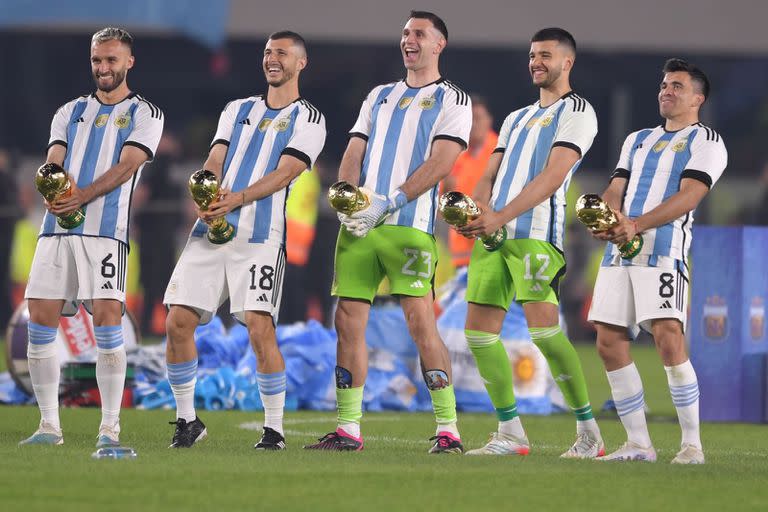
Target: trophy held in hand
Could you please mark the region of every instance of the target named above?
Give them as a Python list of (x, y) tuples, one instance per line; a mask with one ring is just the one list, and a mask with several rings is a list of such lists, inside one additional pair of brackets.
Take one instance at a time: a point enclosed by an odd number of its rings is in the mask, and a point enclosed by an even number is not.
[[(67, 171), (62, 167), (55, 163), (46, 163), (38, 168), (35, 177), (35, 185), (37, 189), (49, 204), (54, 202), (60, 198), (69, 196), (71, 193), (71, 185)], [(85, 214), (82, 208), (78, 208), (77, 210), (57, 216), (57, 222), (59, 226), (65, 229), (72, 229), (77, 227), (83, 223), (85, 219)]]
[[(217, 177), (210, 171), (202, 169), (193, 173), (189, 181), (189, 189), (194, 201), (202, 211), (206, 211), (211, 203), (218, 199), (220, 186)], [(235, 231), (233, 226), (227, 222), (226, 217), (220, 217), (210, 222), (207, 237), (210, 242), (218, 245), (223, 244), (231, 240), (234, 236)]]
[[(577, 200), (575, 208), (578, 219), (592, 232), (608, 230), (616, 225), (620, 222), (615, 213), (605, 201), (596, 194), (584, 194)], [(643, 240), (642, 235), (638, 234), (635, 237), (619, 247), (620, 256), (624, 259), (629, 259), (633, 258), (639, 254), (643, 246)]]
[[(439, 200), (439, 210), (445, 221), (452, 226), (461, 227), (478, 217), (482, 212), (471, 197), (461, 192), (455, 191), (451, 191), (442, 195)], [(507, 231), (504, 225), (500, 229), (488, 236), (480, 238), (485, 249), (489, 251), (494, 251), (498, 249), (503, 245), (507, 238)]]

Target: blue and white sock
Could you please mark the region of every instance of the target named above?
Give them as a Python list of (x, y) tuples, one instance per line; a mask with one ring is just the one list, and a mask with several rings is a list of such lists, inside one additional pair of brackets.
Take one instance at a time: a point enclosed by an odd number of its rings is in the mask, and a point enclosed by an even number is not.
[(645, 414), (644, 390), (638, 370), (633, 362), (626, 366), (617, 370), (606, 372), (611, 389), (612, 395), (617, 412), (626, 431), (629, 441), (646, 448), (652, 446), (647, 426)]
[(60, 368), (54, 344), (57, 329), (34, 323), (28, 322), (28, 333), (29, 340), (27, 352), (30, 376), (34, 392), (40, 411), (42, 420), (56, 429), (60, 429), (59, 408), (59, 390)]
[(195, 358), (189, 361), (178, 363), (167, 363), (167, 369), (168, 379), (171, 386), (176, 403), (176, 415), (177, 419), (183, 419), (189, 422), (194, 421), (196, 417), (194, 405), (194, 396), (198, 363), (198, 359)]
[(268, 374), (258, 373), (256, 374), (260, 397), (264, 406), (265, 415), (264, 426), (271, 428), (283, 435), (283, 421), (286, 390), (286, 373), (283, 371), (276, 373)]
[(126, 355), (121, 324), (116, 326), (95, 326), (94, 331), (97, 347), (96, 377), (102, 404), (102, 416), (101, 425), (110, 427), (119, 431), (119, 415), (123, 396), (126, 374)]
[(699, 388), (696, 373), (689, 360), (681, 364), (670, 367), (665, 366), (670, 390), (673, 402), (676, 408), (682, 432), (682, 444), (690, 444), (701, 449), (701, 445), (699, 425)]

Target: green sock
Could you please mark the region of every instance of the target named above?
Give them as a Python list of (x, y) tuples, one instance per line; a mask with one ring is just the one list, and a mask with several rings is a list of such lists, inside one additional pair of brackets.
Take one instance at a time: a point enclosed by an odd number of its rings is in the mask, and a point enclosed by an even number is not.
[(483, 379), (486, 389), (495, 408), (499, 421), (508, 421), (518, 416), (513, 386), (513, 377), (508, 355), (500, 339), (498, 334), (489, 333), (471, 330), (464, 330), (468, 345), (475, 359), (480, 374)]
[(566, 402), (571, 408), (579, 421), (585, 421), (593, 418), (591, 406), (589, 401), (587, 388), (581, 364), (576, 351), (559, 326), (544, 328), (529, 328), (531, 338), (541, 351), (547, 360), (550, 370), (563, 394)]
[(336, 388), (337, 405), (338, 413), (337, 420), (339, 424), (350, 423), (359, 423), (362, 416), (362, 410), (363, 392), (364, 386), (350, 388)]
[(439, 425), (445, 425), (457, 422), (455, 392), (452, 384), (444, 388), (436, 390), (429, 390), (437, 423)]

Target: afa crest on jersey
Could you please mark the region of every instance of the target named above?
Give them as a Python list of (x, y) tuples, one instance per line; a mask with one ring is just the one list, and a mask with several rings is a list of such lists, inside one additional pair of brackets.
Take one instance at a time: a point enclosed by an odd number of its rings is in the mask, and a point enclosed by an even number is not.
[(431, 96), (429, 97), (424, 98), (419, 102), (418, 106), (422, 109), (425, 110), (429, 110), (433, 108), (436, 102), (435, 98)]
[(684, 151), (687, 146), (688, 142), (688, 141), (687, 137), (675, 143), (672, 147), (672, 151), (676, 152), (680, 152)]
[(275, 130), (279, 132), (283, 132), (287, 130), (291, 124), (291, 120), (288, 118), (282, 118), (273, 123), (274, 127)]
[(129, 126), (131, 120), (131, 116), (127, 113), (125, 113), (115, 119), (115, 124), (118, 128), (123, 129)]
[(104, 127), (107, 123), (109, 118), (109, 114), (100, 114), (102, 115), (97, 116), (94, 122), (95, 127), (99, 128)]
[(729, 331), (728, 311), (728, 307), (724, 297), (715, 295), (707, 298), (703, 310), (704, 332), (706, 337), (712, 341), (722, 341), (726, 338)]
[(553, 122), (554, 118), (554, 114), (550, 114), (550, 115), (544, 117), (540, 119), (539, 123), (541, 127), (548, 127)]
[(763, 339), (765, 332), (765, 324), (764, 320), (765, 310), (763, 297), (756, 296), (752, 298), (750, 309), (750, 333), (752, 340), (757, 341)]

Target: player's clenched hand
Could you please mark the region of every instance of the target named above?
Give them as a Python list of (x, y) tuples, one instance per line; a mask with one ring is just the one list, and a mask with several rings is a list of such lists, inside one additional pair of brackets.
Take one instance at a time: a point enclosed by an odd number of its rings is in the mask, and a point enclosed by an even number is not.
[(479, 201), (475, 201), (482, 213), (475, 219), (465, 225), (460, 227), (456, 227), (456, 231), (460, 234), (470, 239), (486, 237), (495, 232), (506, 223), (499, 213), (493, 210), (487, 205)]
[(618, 224), (610, 229), (602, 232), (600, 239), (607, 240), (618, 245), (623, 245), (633, 238), (638, 233), (637, 222), (617, 212)]
[(390, 207), (390, 203), (387, 197), (380, 194), (372, 193), (369, 196), (370, 203), (368, 207), (349, 216), (347, 220), (342, 222), (350, 233), (358, 237), (363, 237), (372, 229), (378, 225), (388, 214)]
[(220, 189), (218, 199), (210, 204), (207, 210), (201, 212), (201, 217), (205, 222), (209, 222), (219, 217), (222, 217), (237, 208), (243, 205), (243, 192), (232, 192), (227, 189)]
[(66, 214), (74, 211), (84, 204), (90, 201), (90, 199), (84, 191), (78, 187), (74, 180), (70, 175), (70, 194), (65, 197), (61, 197), (52, 203), (46, 203), (46, 207), (52, 214), (59, 215)]

